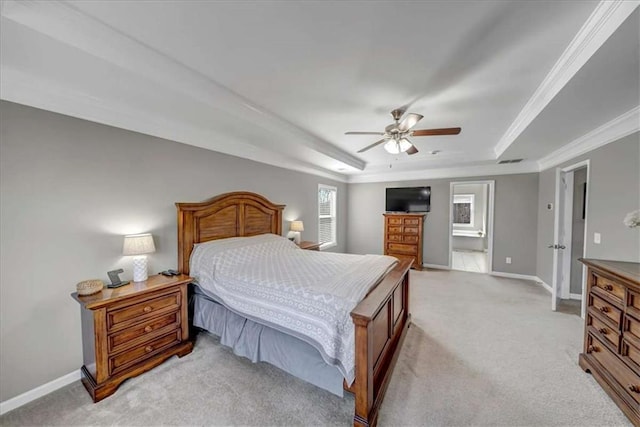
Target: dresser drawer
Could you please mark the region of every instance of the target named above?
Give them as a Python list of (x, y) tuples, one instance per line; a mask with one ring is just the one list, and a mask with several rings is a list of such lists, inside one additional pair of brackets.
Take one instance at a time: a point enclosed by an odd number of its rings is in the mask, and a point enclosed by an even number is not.
[(400, 226), (391, 226), (386, 230), (388, 230), (388, 234), (402, 234), (402, 227)]
[(417, 244), (419, 240), (417, 235), (405, 235), (404, 237), (403, 235), (402, 242), (404, 243)]
[(589, 301), (590, 309), (594, 309), (601, 313), (605, 317), (614, 322), (618, 330), (620, 328), (621, 320), (621, 311), (610, 303), (598, 297), (592, 293), (589, 297)]
[(407, 226), (407, 225), (414, 226), (418, 226), (420, 222), (421, 221), (417, 218), (405, 218), (404, 221), (404, 225)]
[(588, 341), (587, 353), (592, 355), (636, 402), (640, 404), (640, 378), (614, 354), (609, 350), (595, 337), (589, 334)]
[(620, 343), (620, 335), (618, 331), (613, 329), (609, 326), (591, 314), (587, 314), (588, 318), (586, 323), (593, 329), (590, 329), (591, 332), (598, 335), (606, 340), (615, 347), (617, 353)]
[(640, 294), (637, 293), (627, 288), (627, 312), (635, 316), (640, 320)]
[(417, 254), (417, 247), (418, 246), (414, 245), (395, 243), (389, 243), (388, 246), (388, 252), (398, 253), (403, 254), (413, 255)]
[(600, 294), (613, 300), (620, 303), (624, 300), (625, 290), (623, 286), (608, 279), (594, 272), (592, 275), (592, 290), (594, 290)]
[(387, 240), (393, 242), (402, 242), (403, 238), (403, 236), (399, 234), (391, 234), (387, 236)]
[(407, 234), (418, 235), (419, 233), (419, 229), (418, 227), (406, 226), (404, 228), (404, 234), (407, 235)]
[(402, 218), (391, 217), (387, 217), (387, 224), (390, 225), (402, 225)]
[(624, 316), (623, 330), (624, 336), (628, 337), (629, 335), (631, 339), (639, 340), (637, 341), (640, 342), (640, 322), (634, 318), (628, 315)]
[(158, 353), (167, 348), (180, 342), (181, 340), (181, 331), (177, 329), (168, 334), (155, 339), (155, 340), (143, 343), (125, 352), (116, 355), (109, 358), (109, 375), (115, 374), (131, 365), (139, 362)]
[(144, 320), (162, 313), (179, 310), (181, 303), (181, 292), (172, 292), (172, 293), (160, 295), (155, 297), (135, 301), (133, 304), (122, 307), (116, 306), (110, 307), (107, 311), (107, 327), (109, 332), (113, 331)]
[(163, 315), (135, 325), (119, 332), (114, 333), (108, 337), (108, 351), (110, 354), (115, 353), (127, 348), (149, 340), (154, 337), (180, 327), (180, 311), (176, 311)]
[(640, 350), (632, 344), (625, 340), (622, 340), (622, 346), (621, 353), (624, 359), (636, 372), (636, 373), (640, 372)]

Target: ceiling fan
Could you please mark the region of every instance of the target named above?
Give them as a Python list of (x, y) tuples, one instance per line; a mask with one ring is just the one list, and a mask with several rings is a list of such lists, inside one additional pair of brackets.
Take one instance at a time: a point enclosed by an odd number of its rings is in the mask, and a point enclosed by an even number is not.
[(344, 133), (347, 135), (379, 135), (383, 138), (359, 150), (358, 153), (362, 153), (383, 143), (386, 151), (392, 154), (398, 154), (404, 152), (410, 155), (416, 154), (419, 151), (407, 137), (422, 136), (449, 135), (458, 135), (461, 131), (461, 127), (450, 128), (411, 130), (423, 117), (421, 114), (409, 113), (400, 121), (405, 112), (403, 109), (396, 109), (390, 112), (395, 122), (385, 127), (384, 132), (367, 132), (351, 131)]

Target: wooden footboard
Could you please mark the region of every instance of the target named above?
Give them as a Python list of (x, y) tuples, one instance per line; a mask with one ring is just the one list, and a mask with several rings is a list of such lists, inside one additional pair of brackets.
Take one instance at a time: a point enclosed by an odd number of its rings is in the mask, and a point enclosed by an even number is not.
[(409, 303), (409, 271), (412, 261), (404, 260), (399, 263), (355, 308), (351, 313), (355, 326), (355, 336), (356, 378), (354, 383), (348, 390), (355, 394), (355, 403), (354, 426), (373, 426), (377, 424), (378, 411), (381, 404), (410, 322)]

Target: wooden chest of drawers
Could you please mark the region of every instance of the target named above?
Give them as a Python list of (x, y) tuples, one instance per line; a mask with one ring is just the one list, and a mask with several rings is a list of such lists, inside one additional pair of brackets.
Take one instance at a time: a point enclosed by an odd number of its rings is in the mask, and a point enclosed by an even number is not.
[(192, 351), (193, 343), (189, 340), (187, 304), (187, 287), (192, 279), (185, 275), (170, 277), (158, 276), (150, 276), (146, 282), (135, 282), (119, 288), (105, 289), (95, 295), (85, 296), (72, 295), (81, 305), (81, 314), (83, 341), (83, 354), (84, 364), (81, 370), (83, 383), (95, 402), (99, 401), (115, 392), (118, 386), (125, 380), (147, 371), (158, 365), (173, 355), (184, 356)]
[(384, 216), (384, 254), (395, 257), (399, 259), (413, 259), (412, 268), (421, 270), (422, 266), (423, 238), (423, 225), (425, 214), (421, 213), (406, 214), (386, 213)]
[(636, 426), (640, 426), (640, 264), (636, 263), (583, 259), (581, 261), (588, 266), (587, 284), (588, 306), (585, 318), (584, 352), (579, 356), (579, 364), (586, 371), (591, 372), (596, 380)]

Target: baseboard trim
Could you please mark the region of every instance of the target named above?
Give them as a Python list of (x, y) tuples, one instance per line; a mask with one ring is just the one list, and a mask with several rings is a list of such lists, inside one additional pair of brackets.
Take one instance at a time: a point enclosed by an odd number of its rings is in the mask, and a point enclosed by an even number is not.
[(582, 294), (580, 294), (570, 293), (569, 298), (569, 299), (576, 300), (582, 300)]
[(0, 415), (2, 415), (54, 391), (81, 379), (80, 369), (72, 372), (26, 392), (0, 403)]
[(552, 293), (552, 288), (537, 276), (512, 273), (500, 272), (492, 271), (490, 274), (494, 276), (510, 278), (526, 280), (534, 281), (537, 284), (541, 286), (550, 293)]
[(427, 268), (443, 270), (450, 270), (450, 267), (445, 265), (432, 264), (428, 264), (424, 263), (422, 264), (423, 268)]
[(495, 276), (502, 277), (519, 279), (528, 280), (538, 281), (539, 279), (535, 276), (512, 273), (502, 272), (492, 271), (488, 274)]

